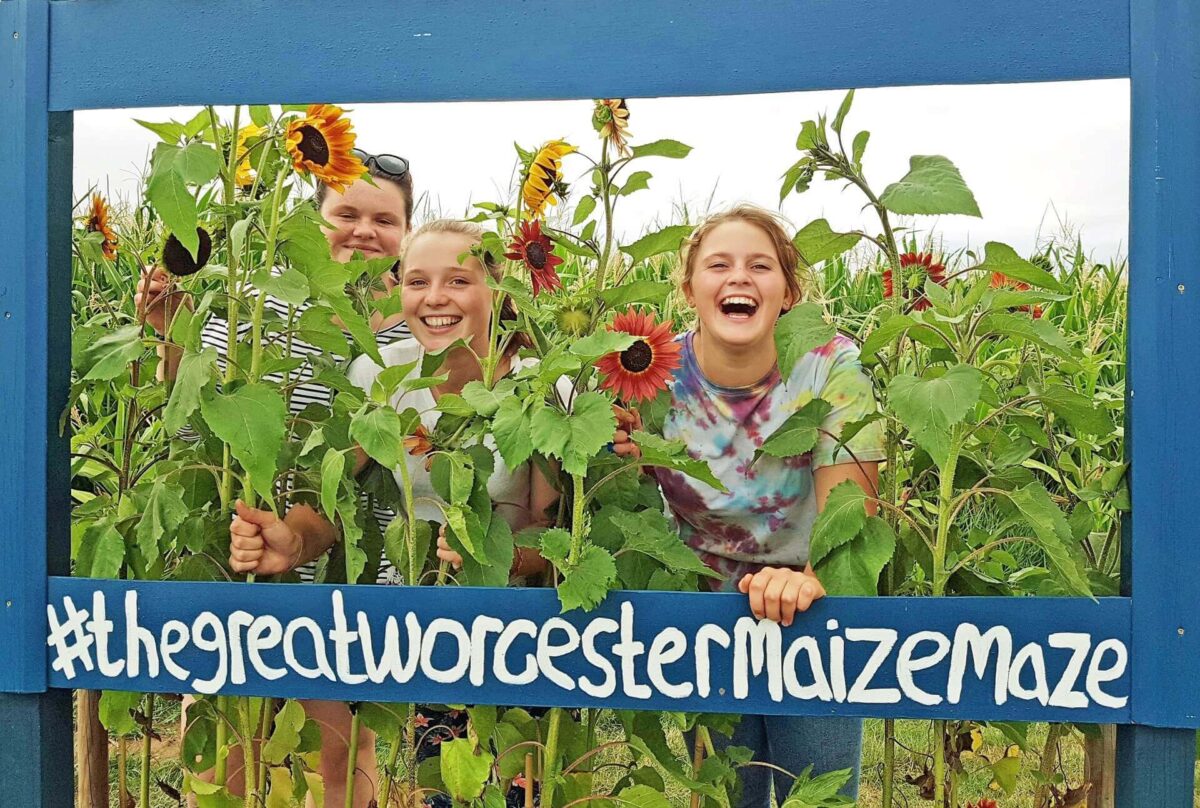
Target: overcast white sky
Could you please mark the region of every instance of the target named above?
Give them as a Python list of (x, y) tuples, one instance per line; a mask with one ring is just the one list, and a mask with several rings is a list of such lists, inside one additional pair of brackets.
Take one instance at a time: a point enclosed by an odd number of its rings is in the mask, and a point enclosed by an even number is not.
[[(1033, 249), (1038, 232), (1055, 233), (1063, 220), (1081, 232), (1086, 247), (1098, 261), (1125, 254), (1128, 241), (1129, 91), (1125, 79), (1069, 83), (868, 89), (858, 92), (845, 130), (870, 129), (872, 136), (863, 165), (876, 191), (904, 175), (911, 154), (942, 154), (954, 161), (974, 193), (985, 218), (949, 217), (917, 220), (918, 228), (935, 227), (948, 250), (1000, 239), (1025, 252)], [(798, 158), (794, 141), (802, 121), (823, 112), (834, 113), (843, 95), (841, 91), (712, 97), (629, 99), (633, 143), (671, 137), (695, 147), (685, 161), (648, 158), (639, 166), (655, 174), (648, 189), (623, 200), (617, 214), (619, 228), (631, 239), (656, 223), (677, 220), (672, 208), (684, 202), (695, 212), (745, 200), (776, 208), (781, 174)], [(528, 148), (560, 136), (595, 157), (600, 147), (590, 123), (591, 101), (348, 105), (362, 149), (400, 154), (410, 159), (418, 194), (428, 193), (433, 208), (446, 215), (462, 215), (472, 200), (498, 200), (508, 186), (515, 164), (514, 140)], [(143, 165), (157, 137), (132, 122), (132, 118), (188, 120), (196, 108), (85, 111), (76, 114), (74, 174), (77, 196), (94, 184), (116, 197), (134, 194), (138, 167)], [(806, 195), (789, 197), (781, 209), (797, 227), (824, 215), (835, 229), (874, 228), (856, 191), (843, 191), (840, 183), (817, 181)], [(585, 175), (585, 161), (566, 157), (565, 170), (569, 181)]]

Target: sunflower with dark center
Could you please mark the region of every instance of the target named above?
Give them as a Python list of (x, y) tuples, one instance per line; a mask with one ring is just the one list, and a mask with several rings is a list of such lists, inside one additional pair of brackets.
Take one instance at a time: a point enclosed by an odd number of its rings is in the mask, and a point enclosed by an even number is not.
[(109, 222), (108, 206), (100, 194), (96, 193), (91, 196), (91, 210), (85, 222), (85, 229), (89, 232), (101, 233), (103, 237), (101, 246), (103, 257), (111, 261), (116, 259), (118, 242)]
[(253, 185), (255, 173), (251, 164), (249, 150), (245, 149), (247, 141), (259, 137), (264, 132), (264, 128), (252, 123), (239, 129), (237, 133), (235, 148), (239, 161), (236, 169), (235, 180), (236, 185), (240, 187), (247, 187)]
[(595, 364), (603, 377), (600, 387), (610, 391), (621, 400), (630, 403), (654, 399), (672, 380), (671, 372), (681, 365), (680, 345), (671, 329), (672, 322), (656, 323), (652, 315), (635, 311), (631, 307), (627, 312), (617, 315), (608, 330), (628, 334), (637, 338), (628, 348), (602, 356)]
[(194, 258), (173, 233), (168, 237), (162, 252), (161, 264), (166, 270), (176, 277), (184, 277), (192, 275), (205, 266), (211, 255), (212, 245), (211, 237), (203, 228), (197, 227), (198, 247)]
[[(920, 252), (911, 252), (900, 255), (900, 266), (902, 270), (909, 270), (903, 274), (910, 288), (917, 290), (917, 297), (911, 308), (915, 311), (922, 311), (929, 308), (931, 303), (920, 291), (924, 286), (926, 278), (943, 287), (947, 280), (944, 265), (933, 260), (932, 254)], [(892, 269), (888, 267), (883, 272), (884, 298), (891, 298), (895, 295)]]
[(509, 252), (505, 253), (507, 259), (522, 261), (531, 273), (533, 292), (535, 297), (543, 290), (551, 290), (563, 287), (555, 267), (563, 263), (563, 259), (554, 254), (552, 244), (548, 236), (541, 231), (540, 221), (521, 221), (519, 234), (509, 246)]
[(356, 139), (350, 120), (343, 115), (343, 110), (335, 105), (315, 104), (309, 106), (305, 118), (290, 122), (287, 127), (285, 141), (295, 169), (301, 173), (310, 173), (324, 184), (340, 193), (363, 175), (365, 168), (359, 158), (352, 153)]
[(560, 140), (552, 140), (543, 145), (532, 157), (522, 186), (522, 198), (528, 218), (539, 219), (544, 212), (547, 205), (555, 206), (565, 187), (561, 178), (561, 163), (562, 157), (574, 151), (574, 147)]
[(593, 115), (593, 126), (600, 135), (601, 139), (609, 142), (614, 148), (618, 156), (625, 157), (632, 153), (626, 140), (632, 135), (628, 130), (629, 111), (625, 99), (596, 99)]

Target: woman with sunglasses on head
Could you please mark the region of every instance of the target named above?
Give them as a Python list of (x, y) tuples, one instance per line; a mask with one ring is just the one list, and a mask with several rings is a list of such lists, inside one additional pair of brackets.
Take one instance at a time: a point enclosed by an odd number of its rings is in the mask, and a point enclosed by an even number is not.
[[(410, 231), (413, 206), (413, 184), (407, 160), (391, 154), (372, 155), (356, 148), (353, 153), (362, 161), (373, 183), (359, 178), (340, 192), (319, 183), (313, 200), (321, 216), (330, 226), (325, 232), (333, 259), (345, 263), (357, 252), (366, 258), (399, 257), (401, 244)], [(322, 736), (321, 773), (325, 780), (325, 805), (343, 808), (345, 779), (348, 763), (351, 717), (348, 707), (342, 702), (308, 701), (303, 703), (308, 716), (318, 722)], [(139, 280), (135, 302), (138, 312), (145, 311), (146, 321), (162, 336), (177, 307), (191, 307), (190, 296), (173, 285), (171, 276), (162, 267), (150, 267)], [(293, 415), (311, 404), (329, 405), (332, 396), (329, 387), (311, 382), (315, 370), (309, 362), (290, 373), (286, 382), (293, 385), (289, 403)], [(376, 771), (374, 735), (365, 729), (359, 735), (357, 767), (370, 784), (356, 790), (356, 806), (366, 807), (373, 791)], [(400, 312), (386, 317), (375, 314), (370, 323), (381, 348), (412, 335)], [(227, 344), (227, 320), (215, 314), (206, 321), (201, 334), (202, 345), (217, 350), (219, 364), (224, 367)], [(166, 345), (160, 348), (160, 370), (166, 378), (174, 378), (182, 352)], [(230, 756), (228, 785), (236, 793), (241, 793), (241, 750), (235, 747)], [(290, 343), (292, 356), (300, 358), (321, 354), (321, 349), (293, 335)], [(381, 532), (396, 517), (392, 509), (371, 504)], [(268, 295), (265, 306), (283, 318), (288, 316), (289, 304)], [(377, 583), (388, 583), (395, 572), (386, 558), (381, 558)], [(391, 294), (396, 284), (394, 272), (386, 272), (378, 296)], [(296, 569), (302, 581), (313, 581), (316, 559)], [(264, 382), (285, 384), (282, 374), (266, 374)], [(181, 438), (198, 439), (196, 433), (185, 427)]]
[[(408, 237), (398, 272), (403, 290), (403, 311), (414, 337), (380, 349), (387, 367), (411, 365), (409, 373), (417, 375), (426, 352), (448, 351), (438, 372), (447, 378), (434, 387), (395, 392), (390, 402), (398, 412), (412, 407), (421, 414), (421, 425), (432, 434), (439, 416), (436, 405), (443, 395), (458, 395), (467, 384), (484, 378), (479, 359), (492, 351), (490, 329), (496, 294), (488, 283), (502, 279), (502, 268), (489, 258), (484, 263), (469, 252), (481, 242), (485, 231), (476, 223), (442, 218), (425, 224)], [(315, 509), (307, 505), (294, 505), (281, 519), (270, 511), (250, 508), (238, 502), (238, 515), (230, 526), (231, 544), (230, 566), (237, 572), (275, 575), (320, 554), (339, 539), (337, 528)], [(499, 457), (487, 485), (494, 513), (506, 521), (514, 533), (530, 526), (551, 524), (546, 512), (558, 501), (558, 492), (532, 461), (511, 471)], [(415, 705), (422, 732), (417, 753), (418, 762), (438, 753), (440, 743), (468, 732), (465, 711), (443, 711), (423, 705)], [(403, 455), (406, 471), (392, 470), (399, 484), (406, 473), (412, 485), (415, 518), (444, 524), (442, 510), (428, 501), (437, 498), (425, 457), (416, 448)], [(509, 575), (518, 579), (540, 574), (548, 565), (534, 549), (515, 548)], [(348, 373), (351, 382), (367, 392), (384, 369), (364, 355), (353, 361)], [(505, 345), (496, 370), (499, 379), (538, 360), (518, 357), (519, 338)], [(457, 566), (462, 560), (441, 535), (436, 556)], [(501, 301), (501, 320), (516, 316), (510, 300)], [(558, 383), (559, 395), (570, 395), (571, 382), (564, 377)], [(424, 802), (437, 808), (450, 803), (435, 794)], [(368, 463), (364, 452), (356, 450), (356, 470)], [(355, 798), (371, 796), (372, 788), (356, 789)], [(482, 443), (495, 453), (496, 447), (489, 435)], [(453, 347), (460, 340), (468, 342), (471, 348)]]

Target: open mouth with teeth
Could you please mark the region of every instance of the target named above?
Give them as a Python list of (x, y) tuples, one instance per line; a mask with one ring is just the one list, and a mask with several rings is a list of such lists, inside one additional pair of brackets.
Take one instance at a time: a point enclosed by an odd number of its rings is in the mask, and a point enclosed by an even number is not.
[(444, 331), (452, 328), (462, 321), (463, 317), (452, 315), (434, 315), (430, 316), (425, 316), (420, 318), (421, 322), (432, 331)]
[(720, 300), (719, 307), (722, 314), (734, 320), (747, 320), (753, 317), (759, 308), (758, 303), (748, 296), (730, 296)]

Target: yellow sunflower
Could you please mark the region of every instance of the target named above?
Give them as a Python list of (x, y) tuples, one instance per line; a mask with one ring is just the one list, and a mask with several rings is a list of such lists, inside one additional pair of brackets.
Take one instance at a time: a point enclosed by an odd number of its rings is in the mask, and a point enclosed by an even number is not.
[(258, 137), (266, 130), (262, 127), (252, 123), (238, 130), (235, 148), (239, 156), (239, 162), (236, 169), (235, 182), (240, 187), (252, 186), (255, 176), (248, 153), (245, 149), (246, 142)]
[(633, 134), (628, 131), (629, 112), (625, 99), (596, 99), (593, 115), (593, 125), (602, 139), (610, 142), (619, 156), (624, 157), (632, 153), (626, 139)]
[(85, 222), (85, 229), (89, 232), (97, 232), (103, 234), (102, 251), (103, 256), (109, 260), (115, 260), (117, 253), (117, 239), (110, 225), (108, 207), (102, 196), (98, 193), (93, 193), (91, 200), (92, 204), (90, 213)]
[(349, 118), (343, 117), (343, 110), (335, 105), (315, 104), (309, 106), (305, 117), (288, 124), (285, 143), (296, 170), (302, 173), (311, 173), (324, 184), (340, 193), (362, 175), (365, 169), (361, 161), (352, 152), (356, 141)]
[(561, 158), (574, 151), (574, 147), (561, 140), (552, 140), (543, 145), (532, 158), (522, 188), (522, 198), (529, 218), (536, 219), (541, 217), (547, 204), (556, 205), (558, 200), (555, 194), (561, 192)]

